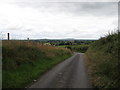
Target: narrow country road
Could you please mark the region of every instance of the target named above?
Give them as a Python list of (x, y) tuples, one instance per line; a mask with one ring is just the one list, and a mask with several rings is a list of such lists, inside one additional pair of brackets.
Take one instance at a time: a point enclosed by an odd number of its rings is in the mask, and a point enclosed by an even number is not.
[(39, 80), (30, 86), (29, 88), (91, 88), (91, 86), (89, 84), (87, 74), (84, 66), (84, 62), (83, 53), (75, 53), (72, 57), (68, 59), (57, 65), (49, 71), (42, 76), (41, 76)]

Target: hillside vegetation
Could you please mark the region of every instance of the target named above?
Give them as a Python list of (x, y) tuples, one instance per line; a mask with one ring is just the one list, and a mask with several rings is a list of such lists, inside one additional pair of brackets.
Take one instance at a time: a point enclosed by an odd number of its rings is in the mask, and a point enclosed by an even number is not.
[(120, 85), (120, 75), (119, 70), (120, 66), (120, 62), (119, 57), (120, 59), (120, 53), (118, 51), (120, 50), (120, 46), (118, 40), (118, 39), (120, 36), (120, 32), (115, 32), (117, 33), (112, 33), (101, 38), (93, 43), (92, 44), (87, 51), (86, 54), (88, 58), (86, 62), (88, 67), (88, 71), (90, 76), (90, 81), (91, 81), (93, 86), (95, 87), (102, 88), (118, 88)]
[(74, 52), (78, 52), (85, 53), (89, 47), (89, 44), (84, 44), (80, 45), (66, 45), (56, 46), (58, 47), (67, 48)]
[(35, 79), (36, 79), (41, 75), (52, 67), (56, 64), (64, 60), (72, 55), (71, 51), (67, 49), (63, 48), (59, 48), (55, 47), (42, 45), (38, 43), (29, 42), (25, 41), (3, 41), (2, 49), (3, 59), (2, 63), (3, 65), (3, 84), (3, 88), (15, 88), (24, 87), (30, 83)]

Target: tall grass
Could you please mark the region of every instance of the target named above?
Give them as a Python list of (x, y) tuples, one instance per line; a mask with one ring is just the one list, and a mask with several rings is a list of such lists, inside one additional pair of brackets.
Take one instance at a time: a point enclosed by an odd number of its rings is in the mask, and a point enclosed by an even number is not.
[(67, 49), (53, 47), (51, 46), (47, 46), (41, 45), (38, 43), (27, 42), (19, 41), (3, 41), (2, 51), (3, 57), (3, 61), (2, 59), (3, 65), (3, 88), (19, 88), (24, 87), (30, 83), (35, 79), (36, 79), (41, 75), (52, 67), (56, 64), (64, 60), (72, 55), (71, 51)]
[(120, 46), (118, 41), (119, 35), (120, 37), (120, 32), (115, 32), (117, 33), (111, 33), (110, 35), (110, 33), (104, 37), (101, 38), (97, 41), (92, 44), (87, 51), (86, 54), (88, 58), (87, 62), (88, 70), (90, 76), (90, 80), (92, 83), (94, 87), (103, 88), (118, 88), (120, 85), (120, 75), (119, 71), (120, 65), (120, 59), (119, 61), (120, 56), (119, 49), (120, 51)]

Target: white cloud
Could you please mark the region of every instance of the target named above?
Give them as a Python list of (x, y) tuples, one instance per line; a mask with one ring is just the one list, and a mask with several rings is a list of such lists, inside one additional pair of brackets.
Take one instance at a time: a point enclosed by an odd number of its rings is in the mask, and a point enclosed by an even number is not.
[[(115, 15), (111, 15), (107, 17), (106, 15), (95, 15), (87, 13), (87, 11), (86, 10), (86, 14), (80, 14), (76, 12), (71, 12), (68, 7), (66, 10), (64, 10), (66, 6), (63, 5), (62, 7), (63, 7), (61, 12), (61, 7), (58, 7), (59, 5), (52, 7), (48, 5), (48, 7), (43, 5), (40, 3), (38, 4), (42, 6), (37, 7), (33, 7), (25, 4), (24, 7), (20, 5), (18, 5), (19, 2), (16, 3), (16, 0), (11, 0), (11, 2), (6, 0), (5, 1), (0, 3), (0, 30), (4, 33), (10, 32), (12, 34), (12, 38), (19, 38), (21, 39), (29, 37), (32, 38), (69, 38), (92, 39), (97, 39), (105, 33), (109, 31), (110, 30), (112, 30), (117, 27), (117, 11)], [(72, 8), (77, 8), (76, 6), (71, 4), (72, 6)], [(34, 3), (35, 5), (38, 3)], [(113, 7), (114, 10), (117, 6), (115, 8)]]

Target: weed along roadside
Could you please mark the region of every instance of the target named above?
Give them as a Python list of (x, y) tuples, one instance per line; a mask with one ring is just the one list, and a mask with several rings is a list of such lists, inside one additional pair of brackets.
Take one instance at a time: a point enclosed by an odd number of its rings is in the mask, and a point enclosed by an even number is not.
[(87, 68), (88, 66), (88, 71), (90, 79), (91, 82), (94, 87), (101, 88), (119, 88), (120, 84), (120, 73), (118, 72), (120, 67), (119, 59), (120, 53), (118, 53), (118, 49), (119, 51), (120, 49), (118, 42), (118, 36), (120, 36), (120, 32), (115, 32), (117, 33), (113, 33), (101, 38), (93, 43), (89, 48), (86, 53), (86, 58), (87, 56), (86, 63)]
[(47, 46), (36, 43), (20, 41), (14, 41), (10, 40), (12, 41), (3, 41), (2, 51), (3, 51), (3, 84), (3, 88), (23, 88), (29, 84), (34, 80), (35, 80), (39, 77), (45, 72), (51, 68), (55, 65), (68, 58), (72, 55), (72, 53), (71, 51), (67, 49), (54, 47), (50, 46)]

